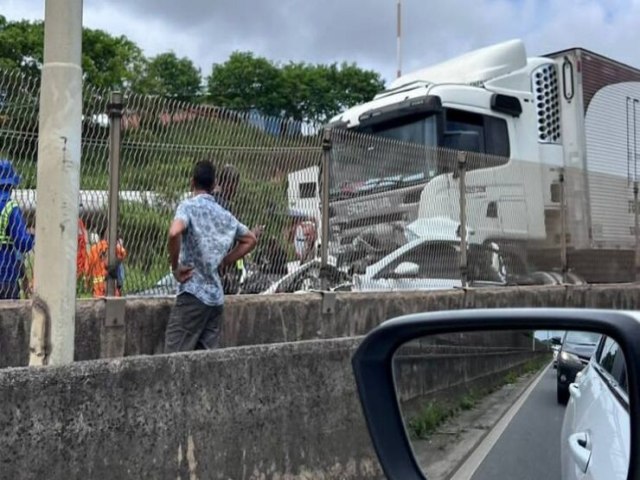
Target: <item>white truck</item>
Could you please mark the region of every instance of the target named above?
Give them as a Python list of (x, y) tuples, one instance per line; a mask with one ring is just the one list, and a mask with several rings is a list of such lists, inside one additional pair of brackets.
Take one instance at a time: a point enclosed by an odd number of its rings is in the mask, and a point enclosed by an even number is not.
[[(538, 271), (560, 266), (561, 231), (566, 233), (567, 266), (590, 282), (630, 281), (635, 277), (634, 256), (636, 246), (634, 184), (638, 179), (638, 117), (640, 113), (640, 70), (579, 48), (528, 59), (522, 41), (514, 40), (481, 49), (397, 79), (371, 101), (351, 108), (329, 122), (337, 133), (331, 161), (330, 206), (331, 251), (336, 256), (360, 234), (390, 223), (417, 232), (421, 222), (433, 218), (460, 219), (460, 203), (456, 156), (440, 148), (471, 152), (466, 178), (466, 208), (469, 227), (475, 231), (475, 242), (495, 242), (503, 249), (512, 251)], [(421, 149), (411, 153), (405, 143), (375, 144), (376, 137), (420, 145)], [(563, 216), (560, 206), (563, 194), (567, 205)], [(352, 131), (368, 134), (357, 137)], [(428, 229), (418, 235), (429, 236)]]

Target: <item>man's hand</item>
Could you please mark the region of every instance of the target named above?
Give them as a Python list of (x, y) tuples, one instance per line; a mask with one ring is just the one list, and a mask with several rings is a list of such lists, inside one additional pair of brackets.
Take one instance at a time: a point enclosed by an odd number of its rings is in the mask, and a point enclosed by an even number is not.
[(193, 266), (184, 266), (180, 265), (172, 272), (175, 279), (180, 283), (184, 283), (192, 277), (194, 268)]
[(251, 230), (254, 235), (256, 238), (256, 240), (259, 239), (264, 232), (265, 228), (265, 225), (257, 225)]

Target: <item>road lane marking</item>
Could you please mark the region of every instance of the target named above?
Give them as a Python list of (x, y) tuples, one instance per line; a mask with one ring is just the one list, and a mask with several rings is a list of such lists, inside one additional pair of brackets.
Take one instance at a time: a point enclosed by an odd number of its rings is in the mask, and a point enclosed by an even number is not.
[(520, 396), (486, 436), (474, 451), (454, 474), (450, 477), (450, 480), (470, 480), (484, 460), (500, 438), (513, 419), (550, 368), (550, 363), (538, 376)]

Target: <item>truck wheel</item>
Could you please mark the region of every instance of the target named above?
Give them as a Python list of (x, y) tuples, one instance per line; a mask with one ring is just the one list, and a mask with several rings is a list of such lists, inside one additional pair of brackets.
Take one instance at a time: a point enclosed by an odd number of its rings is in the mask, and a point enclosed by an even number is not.
[(563, 387), (558, 384), (557, 387), (557, 402), (560, 404), (565, 405), (568, 403), (569, 397), (569, 393), (568, 388)]

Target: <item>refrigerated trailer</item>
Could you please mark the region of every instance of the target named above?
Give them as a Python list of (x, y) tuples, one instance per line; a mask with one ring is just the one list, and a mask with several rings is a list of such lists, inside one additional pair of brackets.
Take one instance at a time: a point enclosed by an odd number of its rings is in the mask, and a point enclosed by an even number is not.
[[(342, 154), (353, 137), (336, 146), (331, 161), (331, 231), (334, 251), (347, 246), (359, 234), (381, 223), (395, 223), (409, 229), (429, 218), (460, 218), (459, 176), (456, 152), (468, 152), (465, 195), (467, 221), (477, 236), (475, 241), (495, 242), (521, 256), (536, 269), (549, 269), (559, 266), (563, 234), (567, 255), (566, 265), (591, 282), (626, 281), (634, 278), (634, 256), (636, 245), (634, 188), (638, 180), (638, 135), (640, 108), (640, 70), (578, 47), (537, 57), (527, 57), (524, 45), (519, 39), (484, 48), (399, 78), (370, 102), (351, 108), (330, 121), (330, 128), (363, 133), (358, 142), (360, 155)], [(421, 145), (432, 154), (401, 156), (389, 154), (397, 146), (385, 147), (376, 138)], [(376, 148), (387, 153), (375, 155)]]

